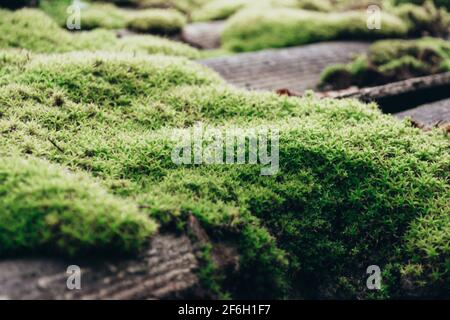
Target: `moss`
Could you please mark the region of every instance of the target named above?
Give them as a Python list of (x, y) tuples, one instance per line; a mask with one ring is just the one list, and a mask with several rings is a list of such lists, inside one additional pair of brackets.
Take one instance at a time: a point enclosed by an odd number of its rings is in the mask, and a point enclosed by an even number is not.
[(1, 246), (0, 255), (25, 252), (33, 252), (46, 250), (60, 252), (71, 255), (83, 252), (129, 252), (138, 250), (148, 237), (153, 234), (156, 228), (156, 224), (138, 211), (136, 205), (129, 201), (125, 201), (115, 197), (108, 193), (97, 184), (91, 181), (86, 175), (70, 173), (65, 169), (34, 158), (27, 159), (15, 156), (1, 156), (0, 175), (0, 242)]
[[(89, 54), (82, 58), (73, 54), (32, 57), (21, 69), (4, 76), (10, 84), (0, 88), (0, 150), (5, 153), (31, 154), (74, 171), (83, 171), (99, 180), (114, 196), (139, 207), (160, 224), (163, 230), (184, 232), (188, 216), (194, 215), (214, 241), (225, 241), (236, 246), (240, 254), (240, 272), (231, 286), (217, 277), (214, 287), (221, 292), (229, 291), (233, 297), (271, 298), (278, 297), (371, 297), (365, 290), (365, 267), (375, 262), (386, 270), (386, 284), (393, 283), (381, 294), (397, 298), (403, 294), (402, 277), (414, 264), (424, 271), (413, 280), (444, 296), (449, 282), (446, 219), (448, 212), (448, 139), (440, 132), (425, 133), (378, 111), (374, 105), (367, 105), (351, 100), (318, 100), (309, 96), (302, 99), (242, 91), (228, 86), (213, 73), (198, 65), (179, 58)], [(261, 165), (209, 166), (192, 165), (178, 166), (171, 161), (171, 153), (176, 143), (172, 138), (173, 128), (186, 128), (199, 120), (222, 131), (234, 126), (253, 128), (259, 125), (267, 125), (280, 129), (280, 171), (271, 177), (260, 176)], [(420, 232), (427, 233), (431, 235), (426, 244), (419, 241)], [(214, 278), (211, 268), (207, 268), (205, 278)], [(59, 147), (49, 143), (50, 137)], [(425, 222), (436, 221), (436, 225)]]
[[(424, 4), (426, 2), (430, 0), (396, 0), (394, 1), (398, 4), (410, 3), (418, 5)], [(449, 0), (433, 0), (434, 4), (439, 7), (443, 7), (446, 8), (450, 10), (450, 3), (447, 1)]]
[(446, 10), (442, 9), (438, 10), (431, 1), (427, 1), (423, 6), (419, 6), (411, 4), (407, 4), (401, 5), (392, 9), (392, 12), (404, 20), (408, 25), (410, 35), (415, 36), (419, 36), (426, 34), (433, 36), (444, 36), (448, 34), (450, 26), (450, 16)]
[(196, 49), (185, 44), (154, 36), (146, 35), (138, 35), (123, 38), (118, 40), (109, 51), (114, 51), (133, 52), (145, 54), (160, 54), (172, 56), (186, 57), (190, 59), (198, 59), (204, 55), (203, 53)]
[(199, 11), (194, 12), (193, 17), (193, 21), (202, 21), (221, 20), (226, 19), (238, 11), (254, 3), (254, 1), (246, 0), (217, 0), (206, 3)]
[(68, 15), (67, 10), (70, 5), (71, 5), (72, 1), (73, 0), (41, 0), (39, 3), (39, 8), (52, 18), (61, 26), (65, 26), (66, 24), (67, 19)]
[(139, 8), (157, 8), (166, 9), (170, 8), (175, 9), (184, 13), (190, 15), (196, 10), (206, 3), (211, 0), (131, 0), (130, 2), (135, 6)]
[(244, 0), (216, 0), (208, 2), (193, 14), (193, 20), (198, 21), (202, 21), (221, 20), (226, 19), (243, 9), (250, 8), (263, 8), (266, 10), (270, 10), (273, 8), (298, 8), (317, 11), (330, 11), (332, 8), (330, 2), (326, 0), (315, 1), (309, 0), (262, 0), (258, 1)]
[(45, 93), (49, 88), (54, 89), (55, 86), (67, 93), (72, 101), (79, 103), (93, 103), (97, 105), (112, 106), (128, 106), (140, 98), (144, 98), (152, 94), (175, 86), (180, 83), (195, 85), (217, 83), (219, 78), (214, 73), (210, 73), (187, 60), (176, 60), (163, 56), (154, 56), (138, 55), (127, 53), (119, 54), (109, 53), (97, 54), (99, 53), (78, 52), (61, 56), (57, 55), (42, 55), (37, 57), (23, 70), (19, 76), (21, 83), (32, 84)]
[(383, 28), (371, 30), (366, 27), (367, 19), (365, 12), (352, 11), (340, 13), (322, 13), (310, 11), (293, 9), (276, 9), (268, 10), (249, 9), (242, 11), (229, 19), (222, 35), (222, 43), (225, 48), (234, 51), (249, 51), (270, 48), (286, 47), (327, 40), (347, 38), (358, 39), (373, 39), (406, 35), (407, 27), (403, 21), (396, 17), (386, 13), (382, 15), (382, 22)]
[(187, 21), (184, 15), (177, 11), (173, 10), (151, 9), (143, 10), (133, 14), (129, 18), (127, 23), (127, 27), (134, 31), (148, 33), (162, 34), (169, 35), (176, 34), (180, 32)]
[[(336, 89), (341, 89), (352, 85), (363, 86), (378, 85), (390, 82), (403, 80), (414, 77), (435, 74), (441, 72), (450, 71), (450, 46), (448, 42), (444, 40), (436, 38), (423, 38), (418, 40), (385, 40), (374, 43), (370, 48), (367, 56), (362, 56), (358, 58), (353, 62), (345, 66), (340, 65), (327, 67), (322, 73), (321, 80), (321, 86), (324, 87), (328, 86)], [(348, 71), (346, 81), (342, 82), (338, 72), (343, 69)]]
[(121, 39), (117, 39), (116, 35), (112, 32), (104, 30), (98, 30), (87, 32), (71, 33), (62, 29), (44, 13), (38, 10), (28, 9), (24, 9), (14, 12), (4, 11), (0, 11), (0, 13), (3, 17), (0, 21), (0, 48), (20, 48), (29, 50), (35, 52), (41, 52), (48, 53), (86, 50), (91, 51), (124, 51), (138, 53), (159, 53), (168, 55), (183, 56), (190, 58), (197, 58), (201, 55), (199, 51), (187, 45), (148, 35)]
[(121, 29), (126, 27), (129, 14), (127, 11), (118, 8), (110, 4), (87, 4), (81, 11), (81, 26), (82, 30), (90, 30), (98, 28), (111, 29)]

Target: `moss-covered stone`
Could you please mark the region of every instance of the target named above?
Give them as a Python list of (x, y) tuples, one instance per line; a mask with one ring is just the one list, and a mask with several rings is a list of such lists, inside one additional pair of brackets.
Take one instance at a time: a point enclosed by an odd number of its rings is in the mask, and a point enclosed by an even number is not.
[(336, 89), (342, 89), (352, 85), (361, 86), (373, 86), (420, 76), (429, 75), (447, 71), (450, 71), (450, 45), (447, 41), (436, 38), (424, 38), (417, 40), (385, 40), (377, 42), (371, 46), (367, 55), (359, 57), (353, 62), (347, 65), (328, 66), (322, 73), (321, 80), (321, 86)]
[[(195, 215), (212, 239), (235, 244), (240, 254), (240, 272), (233, 281), (231, 297), (273, 298), (286, 297), (398, 297), (405, 293), (402, 284), (405, 278), (431, 293), (444, 296), (449, 290), (448, 201), (449, 140), (439, 131), (424, 133), (409, 124), (381, 114), (374, 105), (367, 105), (351, 100), (317, 100), (309, 96), (302, 99), (242, 91), (228, 86), (212, 72), (185, 59), (147, 56), (89, 54), (85, 56), (66, 55), (30, 56), (25, 64), (17, 63), (24, 57), (11, 58), (10, 72), (1, 76), (0, 82), (10, 83), (0, 89), (0, 149), (5, 154), (30, 154), (74, 171), (83, 171), (94, 177), (119, 200), (137, 205), (166, 230), (184, 232), (187, 217)], [(184, 128), (194, 125), (199, 120), (222, 131), (234, 126), (246, 128), (265, 125), (280, 129), (280, 171), (269, 178), (260, 175), (261, 165), (196, 165), (176, 166), (171, 159), (171, 153), (177, 142), (172, 140), (173, 128)], [(377, 263), (386, 273), (384, 290), (374, 295), (365, 290), (365, 267)], [(424, 242), (419, 240), (424, 234), (429, 235)], [(17, 236), (27, 236), (28, 229)], [(231, 290), (225, 286), (220, 291)]]

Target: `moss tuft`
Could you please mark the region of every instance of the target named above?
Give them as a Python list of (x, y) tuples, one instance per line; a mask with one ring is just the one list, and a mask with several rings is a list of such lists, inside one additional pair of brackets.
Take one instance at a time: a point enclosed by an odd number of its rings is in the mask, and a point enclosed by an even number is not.
[[(374, 43), (370, 48), (367, 56), (362, 56), (358, 58), (353, 62), (345, 66), (340, 65), (327, 67), (322, 73), (321, 82), (322, 87), (330, 87), (336, 89), (341, 89), (351, 85), (364, 86), (373, 86), (420, 76), (435, 74), (441, 72), (450, 71), (450, 46), (448, 42), (444, 40), (436, 38), (424, 38), (417, 40), (385, 40)], [(342, 70), (346, 70), (345, 81), (343, 81)]]
[(136, 13), (131, 14), (128, 19), (127, 26), (130, 29), (137, 32), (158, 34), (171, 35), (179, 33), (187, 21), (185, 16), (176, 10), (149, 9), (145, 10), (142, 10)]
[(243, 9), (252, 8), (270, 10), (273, 8), (299, 8), (307, 10), (320, 11), (330, 11), (332, 8), (331, 3), (327, 0), (262, 0), (258, 1), (244, 0), (214, 0), (207, 3), (193, 14), (193, 19), (197, 21), (201, 21), (222, 20), (230, 17)]
[(321, 41), (346, 38), (359, 39), (373, 39), (406, 35), (407, 25), (400, 19), (385, 12), (382, 16), (382, 22), (383, 28), (371, 30), (367, 28), (367, 18), (365, 12), (352, 11), (339, 13), (323, 13), (311, 11), (292, 9), (274, 9), (270, 10), (248, 9), (240, 12), (228, 20), (222, 35), (222, 43), (225, 48), (234, 51), (249, 51), (272, 48), (286, 47)]
[(72, 33), (62, 29), (50, 18), (45, 14), (39, 10), (27, 9), (23, 9), (14, 12), (4, 11), (0, 11), (0, 13), (3, 17), (0, 21), (0, 48), (19, 48), (41, 53), (67, 52), (70, 51), (90, 51), (129, 52), (141, 54), (154, 54), (159, 53), (167, 55), (184, 56), (193, 59), (197, 58), (201, 55), (199, 51), (187, 45), (150, 35), (144, 35), (137, 37), (118, 39), (114, 33), (106, 30), (96, 30), (88, 32)]
[(431, 1), (427, 1), (423, 6), (419, 6), (411, 4), (404, 4), (392, 9), (393, 13), (400, 17), (408, 24), (409, 34), (412, 36), (421, 36), (425, 34), (432, 36), (444, 36), (448, 34), (450, 27), (450, 14), (444, 9), (437, 9)]
[[(212, 279), (211, 285), (215, 292), (230, 292), (232, 297), (263, 298), (333, 297), (356, 298), (387, 296), (399, 297), (408, 292), (402, 284), (407, 280), (424, 287), (425, 296), (446, 294), (449, 282), (447, 233), (448, 201), (449, 140), (439, 131), (426, 133), (380, 113), (374, 105), (366, 105), (353, 100), (318, 100), (309, 96), (303, 99), (249, 92), (229, 87), (213, 73), (195, 64), (179, 58), (92, 54), (86, 55), (65, 54), (30, 57), (22, 68), (5, 76), (10, 84), (0, 88), (0, 150), (5, 154), (33, 155), (71, 170), (95, 177), (115, 200), (133, 208), (139, 207), (168, 231), (186, 232), (186, 220), (193, 214), (214, 241), (224, 241), (235, 246), (240, 254), (240, 272), (229, 287), (226, 279), (216, 277), (209, 263), (200, 275)], [(231, 127), (253, 128), (262, 124), (280, 129), (280, 171), (272, 177), (261, 177), (261, 165), (196, 165), (176, 166), (171, 159), (171, 153), (177, 142), (172, 139), (173, 128), (189, 127), (199, 121), (213, 126), (222, 132)], [(377, 263), (385, 272), (386, 289), (377, 296), (365, 290), (365, 267)], [(55, 193), (46, 193), (46, 203), (58, 202), (65, 189), (58, 184)], [(75, 246), (80, 250), (95, 246), (85, 238)], [(81, 199), (95, 193), (81, 183)], [(14, 235), (20, 238), (26, 237), (29, 231), (22, 230)], [(46, 187), (47, 177), (32, 185)], [(9, 68), (14, 71), (20, 56)], [(418, 240), (425, 234), (429, 235), (425, 242)], [(49, 238), (58, 237), (51, 229)], [(100, 202), (95, 209), (104, 208)]]

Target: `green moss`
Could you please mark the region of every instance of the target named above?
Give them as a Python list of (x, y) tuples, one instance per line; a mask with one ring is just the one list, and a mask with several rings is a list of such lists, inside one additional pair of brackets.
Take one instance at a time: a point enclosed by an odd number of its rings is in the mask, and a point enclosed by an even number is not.
[(61, 252), (65, 254), (77, 254), (83, 252), (129, 252), (138, 250), (148, 237), (153, 234), (156, 228), (156, 224), (138, 211), (136, 205), (129, 201), (124, 201), (109, 194), (97, 184), (91, 181), (86, 175), (69, 173), (66, 169), (35, 159), (27, 159), (15, 156), (1, 156), (0, 175), (0, 242), (1, 246), (0, 255), (25, 252), (33, 252), (46, 250)]
[[(450, 71), (450, 46), (448, 42), (444, 40), (436, 38), (424, 38), (417, 40), (385, 40), (374, 43), (370, 48), (367, 56), (361, 56), (348, 65), (329, 66), (322, 72), (321, 81), (321, 86), (330, 86), (337, 89), (351, 85), (363, 86), (378, 85), (390, 82), (404, 80), (409, 78), (433, 74), (441, 72)], [(347, 80), (343, 83), (337, 73), (343, 68), (348, 71)]]
[(133, 52), (145, 54), (159, 54), (173, 56), (185, 57), (191, 59), (198, 59), (204, 55), (204, 53), (188, 45), (163, 38), (147, 35), (139, 35), (122, 38), (118, 40), (109, 50), (110, 51)]
[(183, 59), (177, 60), (162, 56), (150, 56), (127, 53), (120, 54), (108, 53), (99, 54), (93, 53), (81, 52), (62, 55), (42, 55), (37, 57), (18, 75), (21, 83), (32, 84), (38, 88), (44, 93), (48, 90), (56, 87), (66, 92), (72, 101), (79, 103), (93, 103), (97, 105), (112, 106), (128, 106), (135, 101), (150, 96), (153, 92), (157, 93), (176, 86), (180, 83), (194, 85), (215, 83), (219, 81), (218, 77), (193, 63)]
[[(177, 58), (90, 54), (82, 58), (74, 54), (32, 57), (21, 69), (4, 76), (10, 84), (0, 88), (0, 150), (5, 153), (31, 154), (74, 171), (83, 171), (99, 180), (101, 184), (122, 201), (133, 203), (159, 222), (164, 230), (184, 232), (187, 219), (192, 215), (198, 219), (213, 241), (223, 241), (236, 247), (240, 255), (240, 274), (234, 275), (232, 287), (226, 287), (228, 281), (215, 278), (212, 265), (202, 271), (218, 293), (229, 291), (233, 297), (271, 298), (278, 297), (378, 297), (365, 291), (365, 267), (377, 263), (386, 273), (384, 296), (399, 297), (404, 293), (402, 276), (414, 266), (424, 270), (412, 280), (434, 294), (446, 295), (449, 283), (447, 231), (448, 201), (449, 140), (439, 131), (426, 133), (380, 113), (374, 105), (367, 105), (351, 100), (318, 100), (309, 96), (302, 99), (242, 91), (228, 86), (213, 73), (196, 64)], [(280, 129), (280, 171), (272, 177), (260, 176), (261, 165), (196, 165), (176, 166), (171, 159), (171, 153), (177, 142), (172, 139), (173, 129), (191, 126), (198, 121), (215, 126), (222, 131), (234, 126), (253, 128), (259, 125), (267, 125)], [(418, 239), (429, 231), (426, 243)]]
[(160, 8), (165, 9), (170, 8), (175, 9), (184, 13), (190, 15), (196, 10), (206, 3), (211, 0), (131, 0), (132, 4), (140, 8)]
[(194, 12), (193, 17), (194, 21), (204, 21), (219, 20), (226, 19), (238, 11), (254, 3), (254, 1), (248, 0), (217, 0), (206, 3), (199, 11)]
[(382, 15), (382, 22), (383, 28), (371, 30), (367, 28), (367, 18), (365, 12), (352, 11), (340, 13), (322, 13), (310, 11), (291, 9), (275, 9), (269, 10), (252, 9), (244, 10), (229, 19), (222, 35), (222, 43), (225, 48), (234, 51), (249, 51), (270, 48), (286, 47), (327, 40), (347, 38), (358, 39), (371, 39), (400, 36), (406, 34), (407, 28), (404, 22), (398, 18), (386, 13)]
[(98, 28), (111, 29), (120, 29), (125, 28), (127, 24), (127, 20), (129, 15), (127, 11), (118, 8), (110, 4), (87, 4), (81, 11), (81, 30), (89, 30)]
[[(420, 5), (425, 3), (429, 0), (396, 0), (394, 1), (398, 4), (410, 3), (418, 5)], [(450, 2), (449, 4), (448, 0), (433, 0), (434, 4), (439, 7), (444, 7), (450, 10)]]
[(183, 56), (194, 59), (200, 57), (200, 52), (190, 46), (154, 36), (147, 35), (143, 36), (118, 39), (114, 33), (106, 30), (97, 30), (86, 32), (72, 33), (62, 29), (51, 19), (45, 14), (38, 10), (28, 9), (24, 9), (13, 12), (5, 11), (0, 11), (0, 15), (4, 16), (0, 20), (0, 48), (20, 48), (29, 50), (35, 52), (42, 52), (46, 53), (89, 50), (87, 51), (108, 51), (112, 52), (123, 51), (137, 53), (159, 53), (167, 55)]
[(131, 30), (139, 32), (161, 34), (170, 35), (179, 33), (187, 21), (184, 15), (175, 10), (147, 9), (131, 14), (126, 25)]
[(72, 0), (40, 0), (39, 4), (39, 8), (51, 17), (61, 26), (65, 26), (67, 19), (68, 15), (67, 11), (68, 7), (72, 4)]
[(448, 34), (450, 26), (450, 16), (445, 9), (437, 9), (432, 2), (430, 1), (421, 6), (410, 4), (401, 5), (392, 9), (392, 12), (404, 20), (408, 25), (410, 35), (415, 36), (419, 35), (420, 36), (426, 33), (432, 36), (444, 36)]
[(207, 3), (193, 14), (193, 19), (196, 21), (202, 21), (221, 20), (226, 19), (243, 9), (250, 8), (255, 8), (259, 9), (270, 10), (273, 8), (298, 8), (317, 11), (331, 11), (331, 5), (329, 1), (325, 0), (316, 1), (308, 0), (262, 0), (258, 1), (244, 0), (214, 0)]

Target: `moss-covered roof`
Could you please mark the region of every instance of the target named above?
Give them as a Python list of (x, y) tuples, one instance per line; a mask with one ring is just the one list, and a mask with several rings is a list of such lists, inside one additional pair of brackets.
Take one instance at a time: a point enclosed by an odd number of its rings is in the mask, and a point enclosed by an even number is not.
[[(373, 293), (360, 291), (366, 265), (374, 262), (384, 266), (387, 286), (376, 297), (394, 297), (402, 293), (401, 281), (406, 278), (423, 288), (448, 289), (449, 225), (448, 199), (449, 142), (442, 132), (424, 133), (409, 124), (381, 114), (374, 105), (366, 105), (353, 100), (318, 100), (309, 96), (302, 99), (243, 91), (227, 86), (216, 74), (186, 59), (158, 56), (100, 53), (77, 53), (42, 55), (9, 53), (1, 60), (9, 72), (1, 74), (0, 83), (7, 84), (0, 88), (0, 153), (4, 160), (13, 153), (15, 161), (0, 165), (0, 178), (7, 182), (0, 203), (7, 209), (0, 212), (0, 234), (14, 233), (14, 237), (0, 237), (1, 254), (47, 249), (68, 254), (86, 250), (100, 250), (109, 244), (120, 249), (137, 248), (158, 222), (161, 229), (183, 232), (187, 216), (195, 215), (213, 239), (232, 241), (239, 249), (242, 279), (231, 292), (234, 297), (287, 297), (325, 295), (348, 297), (372, 297)], [(232, 125), (248, 129), (262, 124), (280, 129), (280, 170), (274, 176), (260, 176), (261, 165), (196, 165), (176, 166), (170, 158), (176, 142), (172, 140), (173, 128), (189, 128), (199, 121), (224, 131)], [(20, 212), (17, 228), (11, 231), (12, 223), (2, 223)], [(26, 194), (28, 201), (17, 203)], [(70, 216), (78, 216), (76, 226)], [(64, 210), (70, 201), (70, 211)]]

